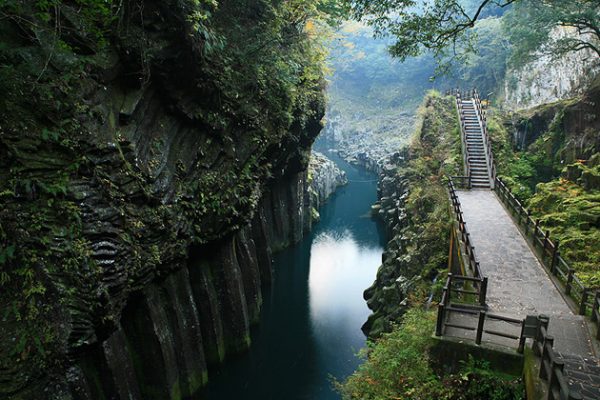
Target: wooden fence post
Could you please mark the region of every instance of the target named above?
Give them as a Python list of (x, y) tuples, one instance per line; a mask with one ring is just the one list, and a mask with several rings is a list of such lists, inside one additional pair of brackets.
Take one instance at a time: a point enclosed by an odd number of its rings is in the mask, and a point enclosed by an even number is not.
[(587, 307), (587, 305), (586, 305), (589, 295), (589, 288), (585, 287), (586, 288), (583, 288), (581, 301), (579, 309), (579, 315), (585, 315)]
[(488, 281), (488, 277), (484, 277), (482, 281), (481, 282), (479, 293), (479, 302), (481, 306), (485, 306), (486, 304), (486, 300)]
[[(545, 368), (545, 361), (548, 357), (548, 347), (553, 348), (554, 338), (548, 334), (544, 339), (542, 345), (543, 343), (543, 348), (541, 357), (540, 372), (539, 376), (541, 379), (548, 380), (549, 377)], [(552, 367), (550, 372), (551, 376), (553, 368)], [(550, 391), (550, 384), (549, 389)]]
[(442, 336), (443, 332), (444, 318), (445, 306), (443, 303), (439, 303), (441, 304), (438, 304), (438, 310), (436, 328), (435, 335), (439, 337), (440, 336)]
[(541, 254), (545, 255), (545, 254), (550, 233), (549, 230), (546, 230), (544, 238), (543, 247), (543, 253)]
[(553, 252), (552, 257), (550, 271), (555, 275), (557, 275), (557, 267), (559, 252), (559, 240), (555, 239)]
[(485, 321), (486, 313), (485, 311), (480, 311), (479, 314), (478, 322), (478, 326), (476, 336), (476, 345), (480, 345), (482, 340), (483, 330)]
[(521, 325), (521, 331), (519, 339), (519, 343), (517, 351), (518, 353), (522, 354), (524, 351), (526, 341), (526, 337), (524, 336), (525, 330), (525, 319), (523, 319)]
[[(563, 371), (564, 369), (564, 363), (561, 361), (551, 361), (550, 364), (550, 371), (546, 371), (550, 374), (541, 379), (546, 379), (548, 382), (548, 389), (549, 395), (552, 393), (554, 384), (555, 385), (560, 383), (556, 381), (557, 377), (556, 370)], [(543, 363), (543, 358), (542, 361)]]
[[(597, 315), (593, 310), (598, 308), (598, 301), (600, 301), (600, 290), (596, 290), (594, 300), (592, 314), (591, 318), (593, 322), (598, 322)], [(600, 334), (600, 327), (598, 330)]]
[(537, 320), (537, 330), (533, 342), (532, 348), (535, 355), (540, 356), (542, 355), (539, 349), (539, 342), (543, 342), (542, 327), (547, 330), (549, 322), (549, 318), (544, 315), (538, 315)]
[(569, 268), (567, 276), (567, 280), (565, 289), (565, 293), (568, 295), (570, 295), (572, 287), (573, 277), (574, 279), (574, 270), (571, 268)]

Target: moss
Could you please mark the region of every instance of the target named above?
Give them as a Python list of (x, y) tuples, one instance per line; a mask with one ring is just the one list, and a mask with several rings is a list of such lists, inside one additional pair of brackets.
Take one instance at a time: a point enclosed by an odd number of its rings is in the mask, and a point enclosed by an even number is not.
[(466, 362), (460, 363), (456, 360), (456, 351), (449, 357), (457, 362), (456, 368), (450, 373), (440, 372), (439, 364), (448, 361), (438, 359), (440, 347), (438, 341), (431, 336), (435, 325), (436, 313), (415, 308), (406, 313), (400, 326), (395, 326), (392, 332), (384, 335), (375, 343), (369, 343), (368, 348), (361, 353), (367, 360), (345, 382), (335, 385), (344, 399), (376, 400), (385, 399), (424, 399), (471, 400), (488, 398), (511, 400), (525, 398), (519, 379), (523, 359), (515, 355), (511, 363), (518, 371), (516, 376), (492, 370), (489, 362), (482, 360), (495, 357), (496, 364), (501, 364), (504, 354), (491, 354), (474, 347), (472, 352), (477, 354), (478, 359), (472, 356), (467, 358), (464, 345), (457, 343), (453, 349), (457, 350)]
[(595, 189), (587, 190), (581, 185), (563, 178), (546, 183), (537, 184), (536, 192), (529, 201), (529, 208), (532, 212), (534, 218), (539, 218), (542, 227), (550, 231), (551, 237), (560, 241), (561, 255), (576, 272), (585, 285), (593, 287), (600, 285), (600, 270), (598, 266), (600, 259), (600, 250), (597, 245), (600, 241), (600, 190)]
[[(62, 374), (70, 361), (67, 355), (114, 330), (128, 294), (142, 289), (153, 278), (163, 276), (185, 264), (189, 245), (218, 240), (250, 222), (267, 182), (303, 169), (309, 148), (319, 130), (324, 107), (322, 66), (325, 57), (320, 43), (301, 26), (288, 23), (305, 17), (285, 3), (260, 0), (255, 7), (240, 7), (236, 1), (220, 2), (218, 9), (204, 1), (144, 1), (144, 7), (120, 7), (118, 2), (100, 0), (38, 1), (19, 0), (2, 3), (0, 26), (0, 178), (0, 307), (10, 329), (0, 333), (0, 368), (13, 372), (11, 392), (44, 383), (40, 376)], [(116, 247), (114, 261), (94, 254), (102, 240)], [(248, 345), (250, 338), (241, 338), (240, 348)], [(86, 326), (73, 334), (70, 326)], [(115, 261), (110, 268), (104, 268), (102, 262)]]
[(170, 400), (181, 400), (182, 398), (182, 394), (181, 387), (179, 381), (176, 381), (173, 385), (170, 390)]
[(585, 284), (591, 286), (600, 285), (600, 252), (597, 247), (600, 239), (600, 213), (598, 196), (600, 183), (600, 172), (596, 160), (600, 159), (600, 149), (597, 142), (598, 114), (592, 105), (600, 96), (596, 82), (581, 98), (575, 98), (544, 105), (512, 115), (504, 115), (497, 110), (490, 110), (488, 124), (498, 173), (518, 199), (532, 212), (534, 219), (540, 219), (542, 230), (550, 230), (551, 237), (560, 240), (561, 254)]

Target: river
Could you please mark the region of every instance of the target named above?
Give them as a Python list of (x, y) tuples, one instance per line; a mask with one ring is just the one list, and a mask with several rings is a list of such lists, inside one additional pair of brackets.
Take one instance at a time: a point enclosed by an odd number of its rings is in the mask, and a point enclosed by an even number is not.
[(211, 370), (210, 382), (202, 397), (208, 400), (332, 400), (341, 397), (332, 389), (332, 379), (343, 379), (355, 370), (361, 360), (355, 354), (366, 342), (360, 328), (370, 313), (361, 294), (372, 283), (381, 260), (384, 236), (379, 225), (369, 217), (370, 206), (376, 201), (376, 175), (350, 165), (334, 154), (328, 154), (346, 173), (350, 183), (337, 191), (320, 210), (321, 220), (301, 242), (277, 254), (274, 261), (274, 283), (265, 294), (260, 324), (253, 328), (251, 349), (236, 359), (228, 360), (222, 367)]

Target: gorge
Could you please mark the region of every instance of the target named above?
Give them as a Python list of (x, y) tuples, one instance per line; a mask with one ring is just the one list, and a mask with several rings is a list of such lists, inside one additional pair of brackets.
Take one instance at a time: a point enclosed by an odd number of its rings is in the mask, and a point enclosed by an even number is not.
[[(565, 266), (563, 296), (574, 295), (588, 327), (583, 336), (596, 334), (592, 319), (600, 312), (600, 246), (600, 70), (593, 31), (577, 34), (575, 23), (597, 24), (600, 6), (587, 0), (505, 0), (432, 0), (377, 2), (366, 0), (0, 0), (0, 399), (21, 400), (309, 399), (314, 400), (448, 399), (457, 400), (532, 398), (530, 366), (544, 364), (513, 353), (496, 358), (480, 352), (483, 323), (466, 329), (480, 334), (469, 351), (469, 338), (450, 344), (441, 332), (451, 322), (443, 316), (449, 293), (456, 289), (483, 322), (488, 310), (480, 272), (463, 278), (476, 284), (457, 287), (447, 273), (469, 274), (461, 263), (477, 260), (457, 229), (466, 232), (453, 190), (471, 190), (472, 170), (489, 167), (489, 191), (498, 177), (518, 208), (517, 222), (532, 220), (544, 248), (552, 248), (549, 277), (560, 259)], [(563, 47), (585, 39), (586, 51)], [(501, 367), (516, 360), (522, 364), (508, 372)]]

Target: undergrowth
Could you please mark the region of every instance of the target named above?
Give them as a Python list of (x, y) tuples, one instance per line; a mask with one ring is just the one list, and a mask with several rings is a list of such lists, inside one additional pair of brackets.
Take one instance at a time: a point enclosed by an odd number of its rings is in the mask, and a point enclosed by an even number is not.
[(493, 371), (487, 363), (472, 358), (461, 366), (459, 373), (440, 376), (433, 370), (430, 351), (435, 342), (432, 337), (436, 316), (435, 312), (424, 310), (420, 308), (412, 308), (404, 315), (402, 324), (395, 327), (391, 333), (384, 334), (376, 343), (371, 343), (359, 354), (366, 359), (358, 370), (345, 381), (334, 383), (344, 400), (358, 399), (363, 400), (409, 400), (441, 399), (450, 400), (490, 399), (497, 400), (514, 400), (524, 398), (524, 389), (520, 379)]

